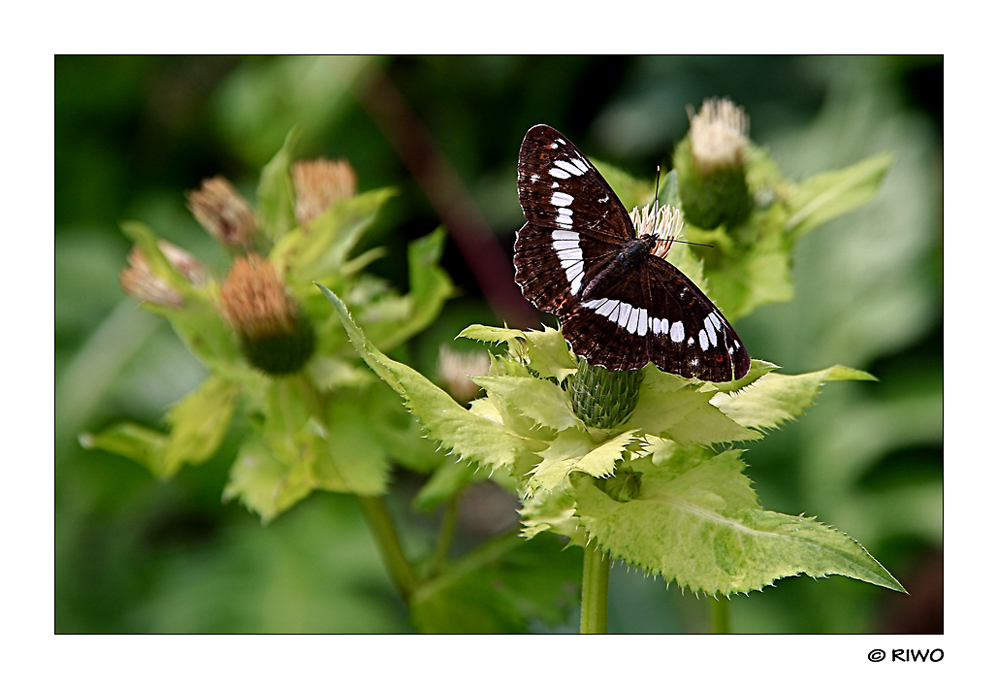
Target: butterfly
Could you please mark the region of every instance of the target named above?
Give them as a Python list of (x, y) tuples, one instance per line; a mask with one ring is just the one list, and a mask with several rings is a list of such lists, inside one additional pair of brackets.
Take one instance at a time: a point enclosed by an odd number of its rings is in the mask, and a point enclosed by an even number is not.
[(654, 234), (637, 235), (633, 221), (612, 189), (582, 152), (555, 129), (541, 123), (528, 130), (520, 150), (518, 166), (518, 197), (527, 222), (518, 232), (514, 248), (515, 279), (525, 297), (539, 309), (559, 316), (564, 336), (576, 354), (586, 358), (588, 363), (614, 370), (636, 370), (651, 362), (662, 370), (685, 377), (717, 382), (741, 379), (750, 369), (750, 357), (736, 332), (715, 305), (687, 276), (653, 251), (663, 239)]

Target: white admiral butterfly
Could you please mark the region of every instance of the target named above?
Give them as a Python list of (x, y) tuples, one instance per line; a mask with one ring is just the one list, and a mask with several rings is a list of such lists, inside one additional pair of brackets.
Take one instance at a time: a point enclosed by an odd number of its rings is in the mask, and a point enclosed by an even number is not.
[(679, 270), (653, 252), (661, 238), (654, 234), (636, 235), (634, 224), (615, 193), (580, 150), (552, 127), (540, 124), (528, 130), (519, 153), (518, 194), (527, 223), (519, 230), (515, 244), (515, 279), (525, 296), (540, 310), (560, 316), (563, 334), (577, 355), (585, 357), (589, 364), (616, 370), (640, 369), (650, 361), (666, 372), (718, 382), (742, 378), (750, 369), (750, 357), (735, 331), (707, 296)]

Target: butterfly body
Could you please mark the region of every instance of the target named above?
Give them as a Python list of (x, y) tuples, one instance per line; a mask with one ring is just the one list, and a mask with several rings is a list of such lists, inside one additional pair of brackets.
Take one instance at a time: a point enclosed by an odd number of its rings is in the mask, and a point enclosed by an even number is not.
[(560, 316), (564, 335), (576, 353), (592, 364), (615, 370), (638, 369), (651, 362), (666, 372), (713, 381), (729, 381), (746, 375), (751, 361), (740, 339), (712, 302), (689, 278), (654, 252), (662, 239), (652, 234), (639, 235), (619, 199), (585, 156), (561, 134), (545, 124), (530, 128), (522, 144), (518, 168), (518, 193), (527, 222), (518, 232), (515, 244), (515, 279), (526, 297), (539, 309)]

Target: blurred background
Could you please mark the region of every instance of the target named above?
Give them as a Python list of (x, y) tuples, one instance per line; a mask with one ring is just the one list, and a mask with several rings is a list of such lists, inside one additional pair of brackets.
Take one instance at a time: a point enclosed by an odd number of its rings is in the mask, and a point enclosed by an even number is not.
[[(726, 95), (748, 111), (753, 141), (769, 148), (786, 176), (796, 180), (891, 150), (896, 159), (874, 201), (808, 234), (795, 251), (796, 300), (761, 308), (736, 324), (751, 353), (796, 374), (840, 363), (870, 371), (881, 381), (830, 383), (804, 418), (751, 445), (744, 458), (764, 508), (813, 515), (855, 537), (909, 590), (909, 597), (845, 578), (788, 578), (730, 604), (735, 632), (942, 632), (942, 144), (943, 66), (941, 57), (252, 57), (56, 57), (56, 287), (55, 631), (65, 633), (219, 632), (406, 632), (411, 630), (352, 497), (316, 493), (269, 525), (220, 496), (238, 443), (238, 424), (215, 459), (160, 483), (133, 461), (78, 446), (77, 436), (124, 418), (152, 425), (207, 374), (164, 323), (144, 312), (118, 288), (118, 273), (131, 246), (116, 227), (121, 220), (140, 220), (224, 274), (228, 259), (186, 210), (184, 194), (215, 174), (225, 175), (251, 200), (261, 166), (277, 151), (291, 126), (300, 126), (298, 157), (347, 158), (357, 171), (360, 191), (393, 185), (401, 191), (365, 242), (390, 249), (371, 269), (405, 288), (405, 244), (444, 223), (450, 234), (443, 265), (462, 290), (434, 325), (409, 344), (417, 369), (432, 373), (439, 348), (470, 323), (535, 327), (540, 323), (512, 284), (512, 243), (522, 219), (515, 189), (519, 144), (528, 127), (543, 121), (562, 131), (589, 155), (649, 179), (687, 130), (686, 106)], [(611, 632), (700, 632), (709, 629), (705, 602), (619, 566), (611, 571), (609, 626)], [(466, 544), (514, 527), (516, 502), (487, 484), (471, 490), (460, 510), (460, 537)], [(408, 504), (415, 478), (398, 475), (390, 502), (408, 548), (417, 553), (430, 542), (435, 516), (411, 515)]]

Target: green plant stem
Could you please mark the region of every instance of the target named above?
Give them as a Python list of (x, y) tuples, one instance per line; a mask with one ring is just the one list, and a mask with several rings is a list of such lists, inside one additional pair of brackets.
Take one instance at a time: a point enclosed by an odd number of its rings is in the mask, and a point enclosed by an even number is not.
[(726, 634), (731, 632), (729, 612), (729, 602), (728, 598), (718, 597), (713, 599), (709, 599), (712, 632), (719, 634)]
[(400, 541), (384, 502), (380, 497), (357, 496), (358, 502), (373, 534), (374, 534), (391, 578), (407, 606), (419, 583), (414, 568), (405, 555)]
[(457, 523), (457, 496), (452, 496), (446, 504), (436, 546), (430, 559), (426, 574), (427, 579), (435, 577), (439, 572), (449, 553)]
[(606, 633), (607, 627), (607, 608), (610, 559), (599, 547), (594, 540), (584, 548), (580, 632), (584, 634)]

